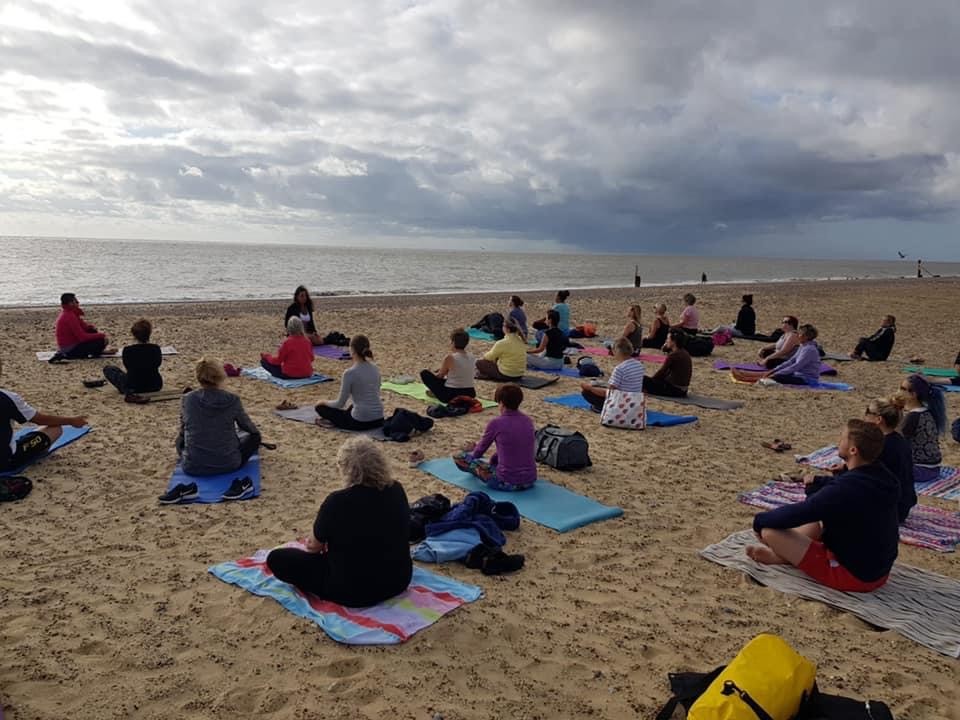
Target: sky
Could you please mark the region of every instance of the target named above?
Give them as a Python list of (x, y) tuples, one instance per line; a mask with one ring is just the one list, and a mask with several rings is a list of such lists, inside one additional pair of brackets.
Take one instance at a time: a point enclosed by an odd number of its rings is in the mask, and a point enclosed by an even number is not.
[(429, 1), (166, 0), (146, 2), (6, 0), (0, 3), (0, 235), (35, 235), (512, 249), (806, 257), (915, 257), (960, 261), (960, 4), (953, 0), (782, 1), (778, 0), (605, 0)]

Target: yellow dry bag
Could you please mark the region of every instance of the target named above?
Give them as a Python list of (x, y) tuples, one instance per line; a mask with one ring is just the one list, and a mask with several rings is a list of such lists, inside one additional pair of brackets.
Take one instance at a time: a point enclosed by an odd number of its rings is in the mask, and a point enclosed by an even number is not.
[(747, 644), (689, 709), (687, 720), (792, 720), (797, 714), (805, 697), (809, 696), (814, 685), (816, 669), (815, 665), (797, 653), (781, 637), (762, 633)]

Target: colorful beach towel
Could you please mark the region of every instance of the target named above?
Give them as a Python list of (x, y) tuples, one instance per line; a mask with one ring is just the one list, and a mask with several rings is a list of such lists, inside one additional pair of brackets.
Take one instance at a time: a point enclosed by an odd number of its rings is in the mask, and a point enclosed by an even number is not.
[(197, 499), (182, 504), (202, 503), (207, 504), (224, 502), (222, 495), (230, 486), (234, 480), (248, 477), (253, 481), (254, 489), (253, 495), (243, 499), (248, 500), (260, 495), (261, 489), (261, 479), (259, 455), (254, 454), (247, 463), (236, 471), (210, 476), (194, 476), (186, 474), (178, 463), (167, 486), (167, 491), (171, 490), (179, 484), (197, 483), (199, 494)]
[(327, 359), (340, 360), (348, 360), (352, 357), (348, 348), (334, 345), (320, 345), (318, 346), (313, 346), (313, 353), (315, 357), (322, 357)]
[[(929, 506), (917, 505), (912, 508), (906, 520), (900, 527), (900, 541), (907, 544), (930, 549), (940, 552), (953, 552), (960, 541), (960, 514)], [(743, 503), (768, 510), (803, 501), (806, 497), (801, 483), (771, 481), (757, 489), (743, 492), (738, 495), (738, 500)]]
[(262, 381), (266, 381), (284, 389), (293, 389), (330, 381), (334, 379), (323, 374), (315, 373), (308, 378), (294, 379), (284, 379), (273, 376), (268, 371), (261, 367), (243, 368), (240, 375)]
[[(713, 363), (713, 369), (718, 370), (726, 370), (733, 369), (749, 371), (765, 372), (770, 370), (763, 365), (751, 363), (733, 364), (722, 360), (718, 360)], [(831, 366), (825, 363), (821, 363), (820, 370), (820, 375), (837, 375), (837, 370)]]
[(935, 368), (910, 365), (902, 368), (902, 371), (908, 373), (919, 373), (933, 377), (940, 377), (951, 378), (960, 376), (960, 374), (954, 368)]
[[(690, 423), (697, 421), (697, 416), (678, 416), (647, 409), (646, 414), (648, 426), (666, 427)], [(591, 405), (578, 393), (544, 398), (544, 401), (551, 403), (582, 410), (591, 410)]]
[[(917, 494), (949, 500), (960, 499), (960, 468), (941, 465), (938, 480), (922, 483), (917, 483), (915, 486)], [(837, 446), (830, 445), (805, 455), (795, 455), (796, 463), (822, 470), (831, 470), (843, 465), (843, 461), (839, 456)]]
[(855, 387), (847, 383), (837, 382), (825, 382), (809, 383), (805, 385), (781, 384), (777, 383), (771, 384), (740, 381), (730, 376), (731, 381), (738, 384), (752, 385), (756, 387), (801, 390), (828, 391), (852, 391)]
[(522, 516), (532, 521), (560, 532), (566, 532), (591, 523), (623, 515), (622, 508), (608, 506), (542, 479), (538, 479), (534, 486), (528, 490), (513, 492), (498, 491), (489, 488), (472, 475), (461, 471), (455, 464), (452, 458), (440, 458), (421, 463), (418, 468), (443, 481), (469, 491), (483, 491), (495, 501), (506, 501), (514, 503)]
[(286, 419), (304, 423), (321, 430), (332, 430), (337, 432), (353, 434), (356, 433), (366, 435), (372, 439), (378, 441), (385, 441), (386, 437), (383, 431), (382, 427), (375, 428), (368, 430), (358, 431), (332, 427), (320, 426), (316, 424), (318, 416), (313, 405), (307, 405), (288, 410), (274, 410), (276, 414)]
[(819, 584), (792, 566), (758, 564), (745, 555), (746, 547), (757, 542), (753, 531), (742, 531), (731, 535), (721, 542), (703, 549), (699, 554), (707, 560), (744, 572), (766, 586), (782, 592), (821, 602), (853, 614), (871, 624), (892, 630), (932, 650), (954, 658), (960, 657), (960, 582), (931, 572), (900, 564), (895, 564), (885, 585), (870, 593), (850, 593), (833, 590)]
[[(92, 428), (88, 425), (80, 428), (76, 428), (71, 426), (62, 426), (62, 433), (59, 438), (52, 443), (50, 448), (46, 454), (35, 459), (17, 468), (5, 471), (0, 471), (0, 477), (17, 475), (34, 463), (44, 459), (61, 448), (71, 443), (90, 432)], [(35, 430), (35, 426), (28, 426), (19, 429), (15, 436), (16, 439)]]
[[(266, 565), (267, 549), (261, 549), (251, 556), (235, 561), (221, 563), (208, 568), (210, 573), (224, 582), (235, 585), (259, 596), (271, 598), (295, 615), (314, 622), (334, 641), (354, 645), (380, 645), (401, 643), (455, 609), (480, 598), (483, 594), (480, 588), (414, 566), (412, 580), (406, 591), (380, 604), (366, 608), (348, 608), (303, 592), (291, 585), (277, 580)], [(303, 548), (303, 543), (293, 542), (283, 546)]]
[[(111, 359), (118, 360), (122, 359), (122, 352), (118, 351), (111, 354), (103, 354), (99, 356), (91, 358), (73, 358), (61, 360), (63, 362), (74, 362), (84, 360)], [(56, 351), (41, 351), (35, 353), (37, 360), (46, 362), (55, 356)], [(174, 346), (161, 346), (161, 354), (165, 356), (179, 354)]]
[[(436, 398), (427, 395), (427, 387), (421, 383), (414, 383), (399, 384), (387, 382), (381, 382), (381, 389), (417, 399), (428, 403), (435, 404), (439, 402)], [(479, 398), (479, 400), (484, 409), (497, 407), (497, 403), (493, 401)]]

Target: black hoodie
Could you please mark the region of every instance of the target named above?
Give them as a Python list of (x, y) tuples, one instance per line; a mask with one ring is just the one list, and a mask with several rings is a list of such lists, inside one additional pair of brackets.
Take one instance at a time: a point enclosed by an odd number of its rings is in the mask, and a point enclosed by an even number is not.
[(822, 542), (836, 557), (840, 564), (861, 581), (869, 583), (888, 575), (898, 554), (899, 529), (898, 518), (899, 480), (884, 466), (878, 462), (862, 466), (826, 480), (802, 502), (760, 513), (755, 516), (753, 526), (758, 533), (764, 528), (787, 529), (818, 521), (823, 525)]

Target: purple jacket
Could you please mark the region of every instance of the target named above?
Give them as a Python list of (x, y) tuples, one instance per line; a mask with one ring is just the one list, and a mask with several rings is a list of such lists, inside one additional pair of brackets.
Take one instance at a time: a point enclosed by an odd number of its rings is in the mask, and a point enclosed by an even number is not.
[(491, 464), (497, 466), (496, 473), (499, 480), (512, 485), (530, 485), (538, 478), (535, 457), (535, 428), (531, 418), (517, 410), (508, 410), (488, 423), (482, 437), (473, 449), (473, 456), (479, 458), (484, 454), (491, 444), (496, 443), (496, 452), (491, 459)]

